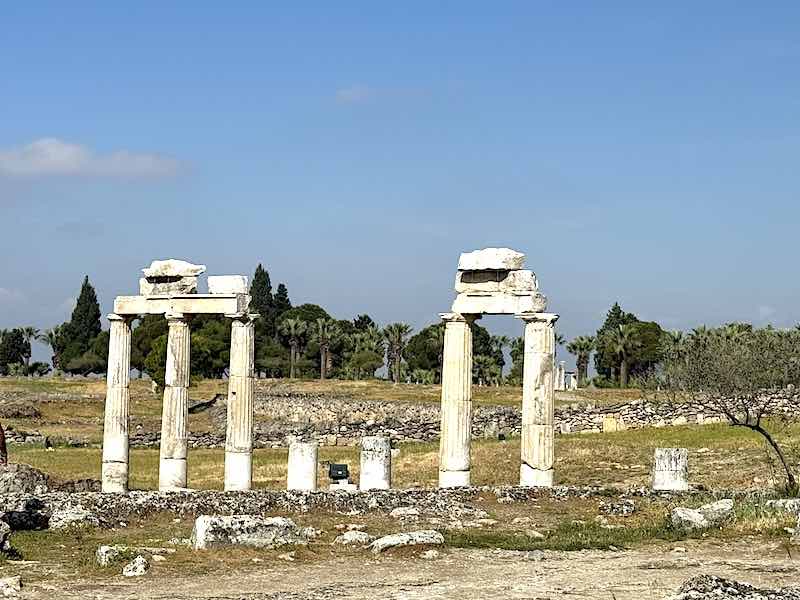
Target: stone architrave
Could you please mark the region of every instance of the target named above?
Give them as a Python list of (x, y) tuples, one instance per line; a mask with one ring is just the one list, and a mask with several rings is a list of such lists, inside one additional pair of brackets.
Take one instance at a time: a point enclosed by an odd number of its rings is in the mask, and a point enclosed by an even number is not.
[(654, 452), (653, 481), (653, 490), (660, 491), (685, 491), (689, 490), (688, 475), (688, 450), (684, 448), (656, 448)]
[(107, 391), (105, 405), (102, 468), (102, 492), (126, 493), (128, 489), (129, 461), (129, 439), (128, 435), (129, 417), (129, 392), (131, 337), (131, 319), (112, 314), (108, 318), (110, 325), (109, 349), (107, 373)]
[(442, 377), (440, 453), (439, 454), (439, 487), (469, 486), (470, 482), (470, 453), (472, 406), (471, 388), (472, 384), (472, 328), (473, 316), (456, 313), (445, 313), (441, 315), (445, 325)]
[(165, 386), (163, 398), (161, 439), (160, 444), (159, 489), (163, 490), (182, 489), (187, 487), (188, 413), (188, 389), (190, 381), (190, 334), (188, 320), (184, 314), (166, 314), (168, 325), (167, 355), (165, 377)]
[(520, 485), (532, 487), (552, 487), (554, 478), (554, 376), (555, 324), (559, 315), (543, 313), (517, 315), (525, 322), (521, 452)]
[(289, 446), (288, 452), (287, 485), (287, 490), (310, 491), (317, 491), (318, 442), (304, 442), (294, 441)]
[(258, 315), (229, 315), (232, 319), (229, 377), (228, 381), (227, 430), (225, 452), (224, 490), (250, 490), (252, 483), (253, 421), (254, 403), (254, 320)]
[(460, 254), (458, 265), (458, 271), (481, 271), (492, 270), (505, 271), (520, 270), (524, 268), (525, 258), (524, 254), (508, 248), (487, 248)]
[(360, 471), (359, 486), (360, 490), (365, 491), (375, 489), (391, 489), (391, 447), (390, 438), (382, 436), (367, 436), (362, 438), (361, 443)]

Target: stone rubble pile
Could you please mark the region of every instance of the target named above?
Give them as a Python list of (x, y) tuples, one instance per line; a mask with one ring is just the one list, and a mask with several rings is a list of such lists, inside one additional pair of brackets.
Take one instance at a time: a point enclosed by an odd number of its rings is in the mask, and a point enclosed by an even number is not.
[(700, 575), (689, 580), (682, 585), (675, 596), (670, 596), (667, 600), (800, 600), (800, 589), (761, 589), (747, 584), (710, 575)]

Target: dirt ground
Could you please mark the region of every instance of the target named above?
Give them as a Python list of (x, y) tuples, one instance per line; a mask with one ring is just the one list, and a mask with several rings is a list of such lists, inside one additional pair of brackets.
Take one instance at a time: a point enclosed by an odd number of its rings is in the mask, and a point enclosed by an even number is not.
[[(790, 555), (781, 543), (744, 541), (724, 544), (707, 540), (688, 540), (680, 543), (663, 543), (626, 551), (592, 551), (531, 553), (500, 550), (444, 549), (438, 559), (424, 559), (412, 552), (376, 557), (365, 553), (310, 563), (276, 560), (241, 569), (197, 575), (160, 577), (157, 569), (143, 577), (127, 579), (121, 576), (79, 580), (63, 572), (24, 589), (23, 598), (58, 598), (261, 599), (340, 599), (383, 598), (401, 600), (452, 598), (467, 600), (499, 597), (513, 599), (539, 599), (584, 598), (618, 600), (659, 600), (672, 594), (683, 581), (703, 572), (766, 587), (790, 586), (800, 581), (800, 560)], [(45, 563), (25, 566), (14, 565), (19, 572), (28, 569), (47, 570)]]

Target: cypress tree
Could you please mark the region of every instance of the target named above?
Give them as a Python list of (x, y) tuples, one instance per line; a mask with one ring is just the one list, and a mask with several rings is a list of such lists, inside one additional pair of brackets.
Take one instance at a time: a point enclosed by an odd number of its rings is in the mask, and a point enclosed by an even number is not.
[(260, 314), (262, 319), (268, 320), (273, 306), (272, 288), (269, 273), (265, 270), (261, 264), (258, 264), (254, 274), (250, 290), (251, 299), (250, 304), (250, 311)]
[(280, 317), (285, 312), (292, 308), (292, 306), (286, 286), (281, 282), (278, 286), (274, 299), (273, 305), (276, 319)]
[(92, 340), (100, 334), (101, 330), (101, 313), (99, 303), (93, 286), (89, 283), (88, 276), (85, 276), (77, 302), (72, 314), (70, 322), (70, 328), (72, 331), (72, 340), (80, 343), (84, 351), (88, 349)]

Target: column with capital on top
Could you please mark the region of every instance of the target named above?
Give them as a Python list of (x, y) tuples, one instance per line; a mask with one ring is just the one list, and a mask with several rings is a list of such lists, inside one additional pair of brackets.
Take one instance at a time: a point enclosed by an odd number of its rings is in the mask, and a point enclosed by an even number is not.
[(474, 316), (455, 313), (445, 313), (441, 315), (445, 325), (442, 372), (440, 449), (439, 458), (439, 487), (454, 487), (470, 485), (470, 473), (471, 463), (470, 452), (472, 409), (472, 324)]
[(129, 467), (129, 408), (130, 396), (129, 391), (131, 340), (131, 317), (123, 317), (112, 313), (108, 318), (110, 325), (109, 347), (107, 373), (107, 391), (105, 404), (102, 458), (102, 492), (124, 493), (128, 491)]
[(552, 487), (554, 478), (554, 377), (555, 323), (558, 319), (558, 315), (546, 313), (525, 313), (516, 316), (525, 322), (521, 452), (520, 485), (531, 487)]
[(232, 315), (230, 362), (228, 385), (227, 426), (225, 451), (224, 490), (250, 490), (252, 483), (252, 471), (254, 392), (254, 321), (258, 314)]
[(167, 314), (168, 328), (167, 353), (165, 376), (165, 385), (163, 397), (160, 449), (159, 480), (159, 490), (183, 489), (187, 487), (188, 417), (188, 389), (190, 381), (190, 366), (191, 362), (190, 343), (190, 331), (187, 317), (182, 314)]

